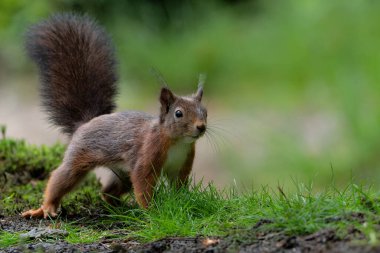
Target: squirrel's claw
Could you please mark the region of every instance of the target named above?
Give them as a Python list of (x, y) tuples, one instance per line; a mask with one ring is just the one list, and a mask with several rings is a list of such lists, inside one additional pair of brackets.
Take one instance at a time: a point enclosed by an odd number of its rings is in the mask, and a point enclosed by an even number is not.
[(43, 218), (44, 216), (44, 212), (42, 208), (42, 207), (38, 209), (32, 209), (28, 211), (22, 213), (21, 215), (25, 218)]
[(44, 208), (42, 205), (40, 208), (36, 209), (32, 209), (28, 211), (22, 213), (21, 216), (25, 218), (42, 218), (46, 219), (50, 217), (54, 218), (55, 216), (56, 218), (57, 214), (55, 211), (51, 210), (48, 210), (51, 208)]

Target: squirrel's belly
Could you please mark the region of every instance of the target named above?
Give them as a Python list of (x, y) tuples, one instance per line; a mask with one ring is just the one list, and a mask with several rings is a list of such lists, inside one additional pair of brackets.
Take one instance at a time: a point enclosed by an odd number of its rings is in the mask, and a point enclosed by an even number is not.
[(106, 167), (102, 166), (95, 168), (94, 172), (98, 181), (103, 185), (107, 185), (112, 184), (110, 183), (116, 179), (120, 180), (124, 183), (128, 183), (130, 182), (129, 175), (129, 171), (130, 171), (129, 167), (121, 165), (117, 166), (113, 165), (113, 166)]
[(176, 180), (178, 176), (180, 170), (185, 162), (191, 146), (189, 143), (178, 142), (178, 143), (169, 148), (167, 159), (163, 167), (163, 174), (167, 176), (170, 180)]

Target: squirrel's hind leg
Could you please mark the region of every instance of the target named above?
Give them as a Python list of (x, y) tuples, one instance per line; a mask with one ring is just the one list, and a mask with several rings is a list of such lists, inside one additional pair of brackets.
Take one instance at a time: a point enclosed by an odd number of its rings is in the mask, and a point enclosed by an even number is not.
[(89, 166), (89, 164), (85, 164), (82, 162), (75, 162), (67, 163), (63, 162), (57, 169), (53, 171), (48, 181), (46, 189), (45, 189), (43, 205), (37, 209), (33, 209), (22, 213), (22, 216), (26, 218), (44, 218), (53, 217), (57, 216), (57, 210), (59, 206), (60, 202), (64, 195), (70, 192), (85, 176), (93, 167)]
[(95, 173), (102, 186), (102, 198), (108, 203), (114, 206), (120, 205), (120, 197), (124, 194), (129, 192), (132, 188), (131, 182), (127, 173), (121, 170), (116, 168), (111, 168), (99, 167), (95, 169)]

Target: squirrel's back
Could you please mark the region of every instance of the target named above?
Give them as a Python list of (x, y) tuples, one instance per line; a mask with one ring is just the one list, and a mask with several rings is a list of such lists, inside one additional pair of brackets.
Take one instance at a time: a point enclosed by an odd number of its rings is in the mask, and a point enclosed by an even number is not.
[(28, 54), (38, 64), (42, 84), (41, 91), (43, 105), (47, 112), (52, 123), (61, 127), (63, 132), (71, 135), (82, 124), (100, 115), (111, 113), (115, 107), (114, 98), (117, 92), (116, 82), (117, 78), (114, 53), (113, 47), (109, 37), (103, 29), (97, 25), (95, 21), (86, 16), (79, 16), (72, 14), (53, 15), (50, 19), (31, 27), (27, 34), (26, 47)]

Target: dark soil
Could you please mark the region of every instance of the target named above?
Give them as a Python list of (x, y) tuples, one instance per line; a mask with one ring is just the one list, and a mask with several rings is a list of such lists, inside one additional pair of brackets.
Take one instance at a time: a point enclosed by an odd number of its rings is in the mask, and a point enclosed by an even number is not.
[[(169, 252), (344, 252), (350, 253), (380, 252), (380, 246), (372, 246), (359, 242), (366, 237), (357, 230), (353, 228), (342, 237), (337, 231), (326, 229), (312, 234), (300, 236), (290, 236), (286, 235), (282, 232), (265, 232), (260, 228), (271, 221), (262, 220), (249, 230), (237, 230), (232, 234), (222, 237), (207, 238), (203, 237), (189, 238), (166, 238), (155, 242), (144, 244), (140, 244), (134, 241), (127, 241), (111, 239), (105, 239), (99, 242), (86, 244), (70, 244), (62, 240), (48, 242), (36, 240), (32, 242), (16, 246), (1, 249), (0, 252), (79, 252), (150, 252), (154, 253)], [(14, 216), (12, 217), (0, 217), (0, 229), (11, 232), (29, 231), (34, 228), (49, 227), (51, 221), (41, 220), (26, 220), (20, 217)]]

